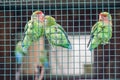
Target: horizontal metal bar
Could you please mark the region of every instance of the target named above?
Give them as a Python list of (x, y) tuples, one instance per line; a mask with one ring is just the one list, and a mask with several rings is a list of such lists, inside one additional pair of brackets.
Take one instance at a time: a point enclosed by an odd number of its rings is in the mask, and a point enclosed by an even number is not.
[[(49, 10), (54, 9), (65, 9), (63, 10), (68, 9), (66, 10), (74, 8), (79, 9), (83, 8), (82, 9), (85, 7), (85, 9), (88, 8), (93, 7), (90, 9), (98, 7), (96, 8), (98, 8), (103, 6), (102, 4), (104, 3), (94, 3), (95, 2), (91, 3), (85, 3), (87, 4), (81, 3), (76, 3), (66, 4), (68, 3), (64, 4), (57, 4), (51, 3), (53, 4), (47, 3), (49, 4), (44, 3), (40, 4), (39, 6), (33, 3), (32, 7), (30, 4), (21, 4), (23, 5), (19, 4), (14, 4), (10, 5), (8, 4), (2, 5), (4, 4), (0, 5), (0, 10), (15, 10), (28, 9), (26, 10), (34, 8), (35, 9), (47, 9), (47, 10), (51, 9)], [(104, 8), (107, 7), (105, 8), (109, 7), (110, 8), (114, 7), (118, 8), (116, 7), (120, 7), (120, 6), (119, 6), (120, 2), (116, 3), (111, 3), (107, 4), (109, 3), (105, 3), (104, 4)], [(42, 5), (44, 4), (44, 6)]]

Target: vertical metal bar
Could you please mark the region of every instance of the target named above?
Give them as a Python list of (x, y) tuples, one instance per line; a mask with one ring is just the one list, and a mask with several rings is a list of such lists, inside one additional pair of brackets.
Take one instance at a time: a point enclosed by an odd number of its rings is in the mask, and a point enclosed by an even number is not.
[[(111, 73), (110, 73), (111, 71), (110, 71), (111, 66), (110, 66), (111, 58), (110, 57), (112, 56), (110, 55), (111, 51), (110, 51), (110, 44), (108, 45), (108, 48), (109, 50), (108, 50), (108, 66), (106, 66), (106, 69), (108, 68), (108, 72), (105, 74), (108, 75), (108, 79), (110, 79), (110, 75)], [(111, 2), (108, 0), (108, 11), (109, 13), (112, 14), (110, 13), (110, 4), (109, 3)], [(110, 23), (109, 23), (110, 26)], [(109, 72), (109, 73), (108, 73)]]
[[(19, 37), (18, 33), (16, 36), (15, 34), (17, 33), (17, 22), (18, 24), (17, 19), (17, 15), (18, 11), (16, 5), (17, 7), (17, 3), (16, 0), (15, 1), (15, 10), (17, 11), (14, 11), (15, 15), (14, 17), (15, 21), (14, 33), (15, 38), (14, 41), (15, 39), (15, 44), (16, 44), (18, 40), (17, 37), (18, 35)], [(15, 58), (15, 64), (14, 62), (15, 66), (15, 75), (16, 75), (17, 67), (16, 57), (14, 55)], [(15, 55), (15, 47), (14, 49), (14, 53)], [(16, 77), (16, 76), (15, 76), (15, 77)]]
[(7, 74), (6, 71), (7, 70), (6, 67), (7, 67), (6, 64), (6, 51), (7, 53), (6, 49), (7, 51), (6, 46), (7, 48), (6, 43), (6, 34), (7, 36), (6, 32), (7, 28), (6, 30), (6, 21), (7, 23), (6, 18), (6, 13), (5, 6), (6, 8), (5, 1), (3, 1), (4, 6), (3, 4), (4, 8), (4, 58), (3, 56), (4, 60), (4, 64), (3, 62), (4, 66), (4, 70), (3, 68), (4, 72), (4, 75), (3, 73), (4, 77), (4, 80), (6, 80), (7, 75), (5, 74)]
[[(74, 19), (74, 15), (75, 17), (74, 12), (75, 14), (74, 9), (74, 0), (73, 0), (68, 4), (72, 4), (70, 9), (71, 11), (71, 12), (70, 16), (68, 15), (70, 17), (71, 16), (72, 17), (72, 21), (70, 19), (70, 23), (71, 21), (72, 23), (73, 24), (69, 26), (72, 26), (72, 36), (73, 40), (72, 38), (73, 42), (72, 42), (73, 44), (75, 40), (75, 32), (73, 31), (75, 31), (74, 27), (75, 29)], [(75, 64), (75, 53), (73, 56), (73, 60), (74, 64), (73, 62), (74, 68), (73, 67), (74, 72), (73, 70), (73, 76), (75, 76), (75, 71), (76, 73), (75, 69), (76, 65)], [(68, 63), (68, 64), (68, 72), (70, 69), (69, 70), (70, 63)], [(68, 56), (68, 62), (70, 59), (68, 54)], [(73, 46), (73, 52), (75, 48)], [(68, 73), (70, 73), (69, 71)], [(68, 79), (70, 79), (69, 77)], [(69, 2), (69, 1), (68, 0), (68, 2)], [(75, 45), (76, 44), (74, 44), (74, 45)], [(69, 75), (70, 77), (70, 74)], [(74, 80), (74, 77), (73, 78)]]
[[(23, 18), (22, 13), (22, 1), (20, 1), (20, 10), (21, 8), (20, 13), (20, 23), (22, 27), (23, 25), (22, 26), (23, 21), (21, 20), (23, 20), (22, 16)], [(20, 78), (23, 78), (21, 75)], [(23, 66), (24, 65), (21, 66), (22, 68)], [(22, 73), (19, 74), (22, 75)], [(21, 29), (21, 28), (20, 27), (20, 29)], [(24, 63), (23, 62), (23, 64), (24, 64)], [(24, 69), (25, 68), (23, 68), (23, 69)]]
[[(62, 25), (63, 21), (62, 22), (63, 18), (64, 14), (63, 16), (62, 4), (63, 4), (62, 1), (62, 0), (60, 2), (60, 9), (61, 7), (60, 11), (60, 15), (57, 16), (61, 16), (60, 19), (61, 19), (60, 22), (62, 24), (60, 24), (63, 28), (63, 23)], [(61, 57), (61, 61), (60, 59), (61, 63), (59, 64), (64, 64), (64, 60), (63, 62), (64, 57), (65, 57), (63, 52), (65, 51), (62, 49), (61, 50), (62, 53), (60, 54), (63, 55), (59, 57)], [(63, 70), (64, 65), (62, 65), (61, 68), (62, 72), (61, 70), (61, 80), (63, 80), (63, 78), (64, 70), (63, 72), (64, 68)], [(58, 11), (58, 10), (57, 9), (57, 11)]]
[[(79, 22), (78, 20), (79, 23), (78, 24), (78, 29), (79, 29), (77, 33), (79, 40), (78, 39), (79, 43), (81, 42), (80, 37), (81, 36), (80, 33), (81, 29), (80, 31), (80, 24), (81, 26), (80, 21), (81, 23), (80, 14), (81, 11), (80, 6), (80, 0), (78, 0), (78, 6), (77, 4), (78, 8), (78, 15), (77, 13), (78, 17)], [(80, 56), (81, 58), (80, 54), (80, 49), (79, 51), (79, 74), (81, 75), (81, 66), (80, 68), (81, 64), (80, 63), (81, 63), (81, 59)], [(80, 44), (77, 45), (79, 45), (79, 50), (80, 48), (81, 50)], [(81, 76), (79, 76), (79, 80), (81, 77)]]
[[(95, 72), (96, 74), (95, 75), (98, 80), (99, 70), (98, 65), (99, 67), (98, 62), (98, 58), (99, 56), (97, 54), (100, 54), (98, 52), (98, 48), (95, 50), (97, 50), (96, 53), (93, 54), (96, 54), (94, 57), (97, 58), (97, 61), (95, 61), (95, 68), (97, 68), (93, 70), (97, 70)], [(95, 12), (96, 10), (96, 14), (100, 14), (98, 12), (98, 0), (96, 0), (96, 5), (95, 8), (96, 6)], [(98, 15), (93, 15), (97, 18), (95, 19), (98, 20)], [(93, 26), (95, 24), (94, 22)], [(94, 52), (95, 52), (95, 51), (94, 50)]]
[[(48, 12), (48, 15), (51, 15), (51, 0), (48, 0), (48, 3), (45, 3), (45, 5), (48, 4), (49, 8), (48, 10), (44, 5), (45, 9), (45, 10), (49, 11)], [(50, 62), (49, 60), (50, 64), (55, 64), (51, 62), (53, 61), (52, 60), (51, 57), (53, 56), (49, 55), (50, 57), (49, 58)], [(52, 51), (50, 46), (49, 46), (50, 50), (48, 51), (51, 55), (52, 53)], [(52, 74), (51, 73), (49, 74), (50, 80), (52, 80)], [(47, 44), (48, 46), (49, 44), (50, 43)], [(51, 69), (51, 68), (50, 67), (50, 69)]]
[[(23, 28), (25, 30), (24, 28), (25, 28), (25, 26), (29, 20), (29, 15), (28, 15), (28, 1), (26, 0), (26, 1), (24, 1), (24, 4), (22, 3), (22, 6), (25, 6), (25, 9), (22, 9), (22, 13), (26, 13), (25, 16), (23, 16), (23, 19), (26, 16), (26, 21), (25, 21), (25, 24)], [(25, 72), (26, 74), (25, 75), (27, 76), (27, 80), (29, 80), (28, 72), (29, 73), (29, 68), (32, 68), (29, 66), (29, 63), (31, 63), (31, 62), (29, 62), (29, 58), (31, 57), (30, 55), (26, 55), (25, 58), (27, 59), (25, 60), (25, 64), (27, 64), (27, 67), (23, 67), (23, 68), (26, 68), (24, 69), (26, 72)], [(32, 3), (32, 8), (33, 8), (33, 3)], [(24, 30), (23, 33), (25, 35)], [(21, 27), (21, 30), (22, 30), (22, 27)], [(23, 34), (21, 33), (21, 34)], [(30, 57), (28, 58), (28, 57)], [(33, 73), (35, 73), (33, 72)], [(33, 75), (33, 76), (35, 76)], [(22, 78), (23, 79), (23, 77)], [(34, 78), (32, 77), (34, 79)], [(22, 1), (21, 1), (22, 2)], [(33, 11), (32, 11), (33, 12)], [(31, 17), (30, 18), (31, 18)], [(22, 32), (22, 31), (21, 31)], [(29, 53), (28, 53), (29, 54)], [(34, 58), (34, 57), (33, 57)], [(33, 70), (33, 69), (32, 69)]]
[[(105, 54), (104, 56), (105, 52), (104, 54), (105, 48), (104, 50), (105, 46), (103, 44), (102, 47), (103, 47), (102, 50), (103, 53), (102, 54), (103, 58), (102, 62), (103, 66), (102, 64), (102, 71), (103, 69), (102, 76), (104, 80), (105, 78), (105, 64), (104, 66), (105, 62), (104, 63), (105, 59)], [(104, 10), (104, 0), (102, 0), (102, 8), (101, 12), (105, 11)], [(104, 38), (104, 35), (103, 36)]]
[[(70, 26), (69, 25), (69, 19), (68, 21), (69, 17), (69, 9), (68, 4), (69, 6), (69, 2), (70, 1), (66, 0), (66, 23), (67, 21), (66, 26), (66, 31), (69, 32), (69, 27), (72, 27)], [(67, 71), (68, 75), (67, 74), (67, 79), (69, 79), (69, 71), (68, 73), (69, 69), (68, 66), (69, 68), (69, 63), (68, 62), (66, 63), (67, 65), (67, 69), (68, 67)], [(66, 54), (70, 54), (68, 52), (68, 50)], [(69, 61), (68, 59), (68, 55), (67, 57), (67, 61)], [(64, 61), (63, 62), (64, 64)]]
[[(92, 10), (93, 12), (92, 5), (92, 0), (90, 0), (90, 27), (92, 27), (92, 17), (93, 15)], [(90, 75), (92, 79), (93, 77), (92, 76), (94, 75), (93, 71), (94, 73), (93, 68), (94, 66), (93, 65), (94, 61), (93, 63), (93, 54), (95, 54), (91, 52), (91, 63), (92, 67), (91, 68), (92, 70)], [(96, 2), (96, 4), (97, 4), (97, 3)], [(86, 43), (86, 45), (87, 45), (87, 44)]]
[[(86, 0), (84, 0), (84, 22), (85, 20), (84, 24), (85, 28), (84, 29), (84, 33), (83, 33), (85, 37), (85, 42), (86, 40), (86, 9), (87, 11), (86, 6)], [(87, 57), (86, 53), (84, 53), (85, 55), (85, 65), (87, 61), (86, 62)], [(87, 76), (85, 73), (85, 78), (86, 80)], [(86, 46), (85, 45), (85, 47), (86, 47)]]
[[(74, 0), (71, 1), (70, 4), (73, 4), (71, 5), (71, 9), (70, 10), (71, 10), (71, 14), (70, 14), (72, 18), (72, 21), (70, 20), (70, 22), (72, 22), (72, 25), (69, 26), (72, 26), (72, 38), (73, 38), (72, 40), (74, 41), (72, 43), (74, 43), (75, 42), (75, 32), (74, 31), (75, 31), (75, 29), (74, 30), (75, 26), (74, 26), (74, 17), (75, 15), (74, 15)], [(76, 72), (75, 67), (76, 67), (75, 54), (73, 55), (73, 62), (74, 62), (73, 65), (74, 65), (73, 71), (74, 70), (73, 73), (74, 75), (73, 76), (75, 76), (75, 72)], [(73, 47), (73, 51), (75, 51), (75, 47)], [(76, 45), (76, 44), (73, 44), (73, 45)], [(70, 78), (68, 78), (69, 80)], [(70, 61), (68, 60), (68, 61)], [(68, 64), (70, 66), (69, 64)], [(69, 1), (68, 1), (69, 2)], [(68, 16), (69, 16), (69, 15)], [(69, 58), (68, 58), (69, 59)], [(69, 70), (69, 69), (68, 69)], [(70, 74), (69, 75), (70, 75)]]
[(115, 67), (114, 77), (116, 80), (117, 73), (116, 69), (117, 71), (117, 65), (116, 67), (117, 63), (116, 65), (117, 61), (116, 63), (117, 57), (116, 59), (117, 55), (116, 57), (117, 53), (116, 52), (117, 47), (116, 43), (117, 44), (116, 38), (117, 40), (117, 36), (116, 33), (117, 35), (116, 29), (117, 31), (116, 27), (117, 25), (116, 21), (117, 23), (117, 19), (116, 14), (117, 16), (116, 12), (117, 14), (116, 7), (115, 8), (117, 1), (115, 0), (113, 2), (114, 8), (113, 6), (114, 11), (113, 15), (114, 17), (113, 21), (114, 19), (114, 24), (113, 22), (114, 26), (113, 25), (114, 31), (113, 30), (114, 36), (114, 38), (113, 36), (114, 40), (114, 44), (113, 42), (114, 46), (114, 50), (115, 48), (114, 53), (114, 59), (115, 57), (114, 64), (115, 62), (114, 69)]
[[(57, 51), (57, 47), (55, 47), (55, 52), (56, 64), (55, 62), (56, 68), (56, 74), (55, 78), (58, 79), (58, 69), (59, 69), (57, 65), (57, 64), (59, 61), (59, 59)], [(54, 7), (56, 8), (52, 9), (55, 11), (55, 15), (54, 15), (57, 20), (56, 14), (57, 16), (56, 6), (57, 8), (56, 3), (58, 1), (55, 0), (54, 3)], [(52, 13), (51, 12), (51, 8), (50, 11), (51, 15)]]
[[(11, 27), (12, 23), (11, 19), (12, 21), (11, 17), (12, 18), (11, 12), (12, 14), (11, 9), (11, 2), (9, 0), (9, 7), (10, 5), (9, 9), (10, 8), (9, 12), (9, 16), (10, 20), (9, 18), (10, 22), (9, 20), (10, 24), (9, 29), (9, 33), (10, 37), (9, 35), (10, 43), (9, 45), (12, 46), (11, 43), (11, 33), (12, 27), (11, 29), (12, 25)], [(10, 80), (11, 80), (11, 54), (9, 55), (10, 57), (10, 65), (9, 63), (10, 67), (9, 66), (10, 69)], [(12, 50), (10, 46), (10, 50), (9, 48), (10, 53), (12, 53), (11, 50)]]

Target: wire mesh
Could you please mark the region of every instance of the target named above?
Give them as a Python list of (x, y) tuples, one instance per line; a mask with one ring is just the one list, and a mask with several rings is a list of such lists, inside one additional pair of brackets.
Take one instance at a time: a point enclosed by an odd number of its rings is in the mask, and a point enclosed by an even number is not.
[[(107, 79), (119, 80), (120, 78), (120, 61), (119, 50), (120, 43), (119, 39), (120, 27), (119, 29), (120, 21), (120, 5), (119, 7), (120, 1), (118, 0), (0, 0), (0, 68), (0, 80), (4, 80), (40, 80), (35, 78), (37, 74), (41, 76), (42, 75), (41, 71), (44, 69), (44, 71), (43, 80), (80, 80), (82, 79), (87, 80), (87, 79), (91, 80), (95, 79), (96, 80), (102, 79), (103, 80)], [(15, 55), (15, 50), (16, 44), (20, 41), (22, 41), (25, 33), (24, 32), (24, 28), (26, 24), (31, 18), (31, 14), (37, 10), (41, 10), (45, 15), (49, 15), (54, 17), (56, 20), (56, 22), (60, 24), (65, 30), (72, 45), (72, 49), (71, 50), (60, 47), (53, 47), (49, 43), (46, 37), (44, 36), (38, 41), (35, 42), (30, 46), (28, 50), (28, 54), (23, 57), (22, 66), (20, 69), (17, 63)], [(112, 30), (113, 28), (112, 37), (109, 43), (105, 45), (100, 45), (95, 49), (91, 52), (87, 47), (86, 45), (87, 45), (89, 39), (92, 26), (98, 21), (99, 17), (99, 13), (105, 11), (109, 12), (112, 16), (112, 24), (113, 22)], [(43, 54), (47, 54), (47, 57), (49, 65), (48, 68), (41, 67), (42, 63), (40, 62), (40, 58)], [(17, 75), (16, 71), (18, 70), (18, 67), (21, 71), (19, 75)], [(16, 78), (16, 76), (21, 76), (17, 79)], [(38, 74), (37, 71), (40, 71)]]

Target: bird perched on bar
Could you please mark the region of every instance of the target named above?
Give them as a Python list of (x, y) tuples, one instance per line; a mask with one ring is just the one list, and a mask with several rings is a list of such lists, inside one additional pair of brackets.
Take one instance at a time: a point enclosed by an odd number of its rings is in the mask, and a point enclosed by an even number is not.
[(45, 30), (45, 35), (49, 42), (53, 47), (55, 46), (59, 46), (64, 48), (71, 49), (72, 47), (67, 35), (65, 31), (62, 26), (57, 23), (55, 19), (56, 18), (51, 17), (53, 16), (46, 15), (45, 18), (45, 24), (44, 22), (45, 26), (44, 24), (45, 29), (44, 32)]
[(110, 13), (106, 12), (101, 12), (99, 15), (99, 21), (94, 24), (91, 30), (90, 37), (90, 39), (88, 43), (87, 48), (88, 46), (90, 51), (91, 51), (98, 47), (100, 44), (104, 44), (102, 45), (108, 44), (110, 40), (112, 37), (112, 17)]

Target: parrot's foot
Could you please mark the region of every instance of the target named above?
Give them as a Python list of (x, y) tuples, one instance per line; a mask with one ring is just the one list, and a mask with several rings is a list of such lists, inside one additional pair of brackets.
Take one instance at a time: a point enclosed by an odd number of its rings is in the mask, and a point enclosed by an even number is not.
[(35, 80), (39, 80), (40, 73), (38, 72), (40, 71), (36, 72), (35, 73)]
[(20, 80), (20, 71), (16, 71), (15, 78), (15, 80)]
[(15, 80), (20, 80), (21, 69), (21, 65), (23, 64), (17, 64), (17, 69), (15, 75)]
[(37, 77), (35, 77), (35, 80), (39, 80), (39, 78)]
[[(43, 74), (45, 73), (42, 73), (43, 71), (42, 72), (43, 68), (42, 66), (37, 66), (37, 71), (35, 71), (35, 80), (41, 80), (43, 79)], [(40, 79), (39, 78), (40, 76)]]

